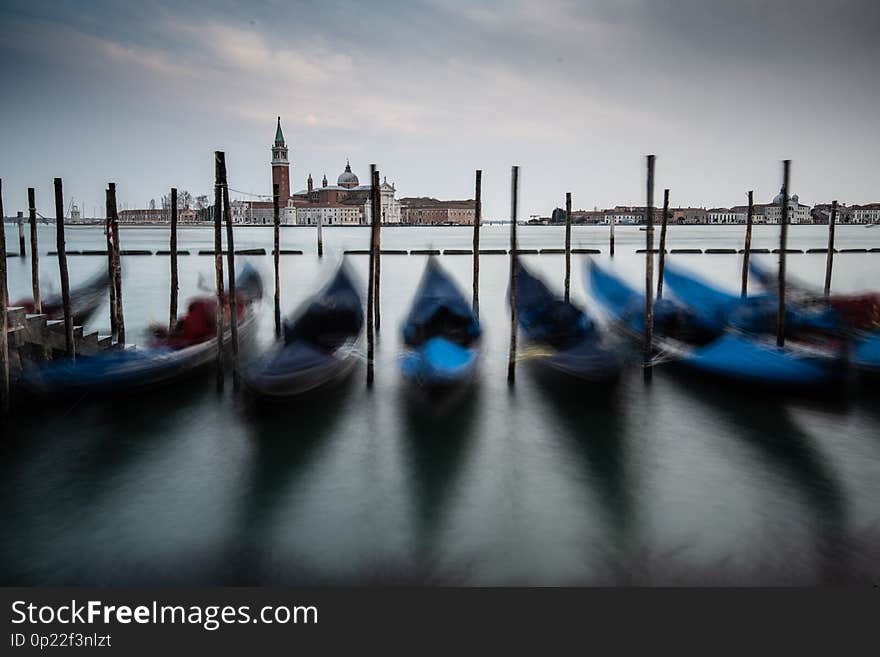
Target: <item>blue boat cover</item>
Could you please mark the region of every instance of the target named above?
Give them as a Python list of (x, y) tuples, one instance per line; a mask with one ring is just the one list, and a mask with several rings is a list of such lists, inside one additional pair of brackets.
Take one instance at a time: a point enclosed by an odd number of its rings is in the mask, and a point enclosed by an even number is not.
[[(644, 333), (645, 296), (629, 286), (618, 277), (598, 266), (593, 260), (589, 262), (589, 286), (594, 297), (613, 318), (634, 333)], [(679, 304), (666, 298), (655, 301), (653, 308), (655, 332), (659, 334), (704, 336), (707, 331), (705, 325), (695, 314)]]
[[(773, 332), (776, 328), (778, 301), (776, 295), (764, 294), (744, 298), (717, 288), (667, 263), (664, 269), (664, 281), (678, 298), (695, 314), (708, 330), (719, 332), (730, 326), (744, 331), (758, 333)], [(841, 327), (836, 312), (829, 306), (806, 306), (789, 304), (786, 309), (786, 326), (790, 331), (811, 330), (834, 331)]]
[(683, 357), (682, 362), (702, 371), (749, 382), (790, 387), (811, 387), (826, 383), (834, 376), (833, 361), (825, 358), (814, 358), (796, 355), (789, 350), (766, 343), (761, 343), (746, 335), (727, 333), (705, 346), (696, 349)]
[(530, 273), (521, 263), (517, 261), (517, 320), (519, 325), (529, 339), (535, 342), (547, 344), (559, 349), (565, 349), (575, 346), (588, 337), (594, 337), (597, 332), (594, 322), (587, 314), (573, 304), (554, 295), (542, 280)]
[(362, 330), (364, 318), (361, 296), (354, 283), (348, 267), (343, 263), (329, 283), (312, 299), (301, 305), (297, 312), (284, 322), (284, 342), (264, 354), (244, 370), (244, 380), (251, 389), (261, 394), (292, 396), (321, 386), (348, 370), (347, 364), (354, 355), (350, 351), (340, 356), (339, 349), (345, 344), (354, 344)]
[(853, 359), (856, 365), (863, 369), (874, 370), (880, 372), (880, 331), (875, 331), (862, 337), (856, 342), (854, 350)]
[(478, 357), (478, 351), (474, 348), (466, 347), (441, 337), (432, 337), (416, 348), (409, 350), (403, 357), (401, 361), (401, 368), (403, 373), (407, 378), (436, 385), (456, 383), (469, 377), (473, 371)]
[(263, 294), (263, 286), (261, 276), (251, 263), (245, 262), (236, 274), (236, 293), (244, 298), (248, 303), (262, 298)]
[(442, 268), (433, 256), (428, 262), (415, 296), (413, 304), (403, 324), (402, 330), (405, 343), (411, 346), (417, 346), (437, 335), (466, 346), (478, 339), (481, 333), (480, 325), (470, 303), (455, 283)]
[[(729, 332), (715, 335), (712, 340), (701, 346), (691, 344), (691, 349), (682, 356), (680, 362), (692, 368), (728, 378), (757, 384), (793, 388), (804, 388), (826, 383), (840, 375), (834, 358), (809, 356), (762, 342), (747, 334)], [(630, 288), (618, 278), (591, 262), (591, 280), (594, 297), (616, 318), (634, 331), (642, 332), (644, 325), (644, 297)], [(663, 324), (671, 317), (670, 312), (664, 310), (654, 332), (688, 342), (687, 335), (675, 330), (675, 324)], [(687, 316), (692, 313), (685, 309), (684, 323), (678, 326), (687, 326)], [(655, 320), (659, 317), (655, 309)]]
[(348, 340), (359, 335), (363, 325), (364, 317), (362, 298), (354, 283), (347, 265), (342, 264), (332, 280), (315, 298), (303, 306), (294, 317), (286, 319), (284, 325), (284, 337), (286, 343), (304, 342), (327, 351), (332, 351)]

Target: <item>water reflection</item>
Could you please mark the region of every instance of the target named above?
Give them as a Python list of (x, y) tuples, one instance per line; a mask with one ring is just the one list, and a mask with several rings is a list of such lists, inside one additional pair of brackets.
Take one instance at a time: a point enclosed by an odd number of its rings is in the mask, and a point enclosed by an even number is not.
[[(15, 439), (5, 443), (0, 474), (3, 485), (5, 516), (1, 579), (4, 583), (99, 584), (132, 581), (142, 574), (118, 565), (133, 556), (114, 552), (127, 533), (149, 522), (149, 518), (121, 515), (104, 527), (109, 509), (124, 510), (130, 499), (132, 478), (136, 479), (145, 464), (170, 450), (181, 426), (191, 426), (188, 415), (206, 401), (204, 387), (182, 387), (150, 391), (148, 399), (154, 412), (144, 413), (144, 396), (138, 395), (103, 404), (71, 400), (58, 412), (43, 411), (16, 423), (12, 433)], [(101, 527), (103, 540), (97, 540), (94, 533), (96, 525)], [(21, 544), (30, 545), (30, 550), (21, 550)]]
[[(842, 488), (826, 459), (813, 445), (810, 439), (792, 420), (786, 407), (777, 401), (738, 389), (734, 397), (730, 386), (708, 385), (702, 381), (676, 379), (676, 384), (685, 388), (692, 397), (714, 409), (727, 420), (727, 425), (736, 429), (736, 435), (767, 457), (765, 463), (798, 491), (811, 516), (814, 539), (812, 559), (816, 566), (812, 575), (798, 571), (798, 562), (804, 548), (791, 542), (786, 536), (773, 536), (772, 556), (765, 559), (795, 570), (787, 573), (758, 572), (758, 581), (764, 581), (786, 574), (796, 582), (829, 585), (838, 584), (846, 579), (850, 573), (846, 500)], [(752, 566), (758, 570), (771, 566), (756, 559)]]
[(342, 413), (337, 410), (349, 404), (353, 390), (362, 379), (354, 373), (334, 386), (326, 387), (293, 399), (286, 399), (271, 403), (247, 398), (242, 409), (248, 428), (247, 440), (252, 451), (251, 465), (243, 481), (238, 515), (231, 524), (232, 533), (223, 579), (225, 585), (258, 585), (262, 583), (301, 583), (310, 579), (309, 573), (300, 572), (289, 563), (280, 565), (270, 560), (272, 546), (278, 546), (278, 529), (288, 527), (284, 517), (286, 494), (309, 469), (317, 455), (333, 436)]
[(440, 405), (434, 406), (429, 398), (405, 389), (401, 390), (399, 402), (403, 427), (403, 449), (409, 468), (415, 524), (415, 560), (422, 568), (438, 559), (442, 543), (441, 529), (454, 499), (460, 471), (476, 433), (476, 419), (480, 404), (482, 387), (477, 381), (457, 392), (455, 398), (444, 399)]
[(542, 377), (540, 385), (536, 386), (542, 399), (549, 405), (548, 412), (554, 413), (559, 425), (563, 428), (565, 444), (580, 461), (596, 489), (595, 493), (600, 501), (614, 552), (623, 553), (631, 543), (630, 536), (633, 506), (632, 485), (627, 466), (627, 450), (624, 433), (624, 408), (616, 387), (580, 385), (575, 381)]

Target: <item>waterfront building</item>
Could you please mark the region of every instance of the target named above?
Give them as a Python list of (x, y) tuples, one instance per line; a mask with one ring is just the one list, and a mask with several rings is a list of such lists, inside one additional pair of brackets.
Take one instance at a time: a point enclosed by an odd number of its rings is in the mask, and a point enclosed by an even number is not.
[(693, 225), (694, 224), (706, 224), (708, 221), (706, 208), (682, 207), (670, 208), (671, 216), (670, 218), (672, 223)]
[[(798, 194), (794, 194), (789, 196), (787, 200), (788, 210), (788, 219), (790, 224), (810, 223), (810, 207), (799, 202)], [(782, 191), (774, 197), (771, 203), (762, 206), (763, 214), (767, 223), (780, 223), (782, 214), (783, 200), (782, 195)]]
[(859, 224), (873, 224), (880, 223), (880, 203), (871, 203), (864, 205), (857, 205), (851, 206), (851, 222)]
[(407, 224), (414, 225), (473, 225), (475, 218), (475, 201), (470, 199), (466, 200), (455, 200), (445, 201), (429, 197), (409, 197), (400, 200), (402, 211), (402, 221)]
[(119, 223), (140, 225), (147, 224), (161, 224), (170, 222), (170, 210), (162, 208), (152, 208), (150, 209), (127, 209), (118, 211), (118, 219)]
[(707, 224), (735, 224), (746, 223), (747, 217), (747, 213), (739, 211), (734, 208), (713, 208), (706, 211)]
[(576, 210), (572, 211), (572, 224), (596, 224), (607, 223), (604, 210), (593, 209), (593, 211), (585, 210)]

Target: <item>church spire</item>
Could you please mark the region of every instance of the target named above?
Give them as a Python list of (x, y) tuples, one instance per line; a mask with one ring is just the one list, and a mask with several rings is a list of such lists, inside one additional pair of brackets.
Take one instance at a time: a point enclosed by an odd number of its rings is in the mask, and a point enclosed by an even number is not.
[(280, 116), (278, 116), (277, 121), (277, 125), (275, 139), (275, 145), (280, 146), (285, 146), (284, 138), (280, 122)]

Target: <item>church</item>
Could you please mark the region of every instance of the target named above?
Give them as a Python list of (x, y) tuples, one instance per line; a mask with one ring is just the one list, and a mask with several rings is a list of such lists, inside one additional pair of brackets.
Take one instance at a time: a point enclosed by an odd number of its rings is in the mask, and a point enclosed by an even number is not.
[[(310, 172), (306, 188), (294, 193), (290, 193), (291, 181), (289, 153), (278, 116), (274, 143), (271, 149), (272, 183), (278, 186), (282, 209), (282, 222), (291, 225), (369, 225), (372, 220), (370, 197), (371, 184), (361, 185), (358, 176), (353, 172), (348, 160), (344, 170), (339, 175), (335, 185), (330, 185), (325, 174), (320, 186), (315, 186)], [(381, 223), (386, 224), (399, 224), (401, 220), (401, 208), (396, 196), (395, 186), (383, 179), (380, 190)]]

